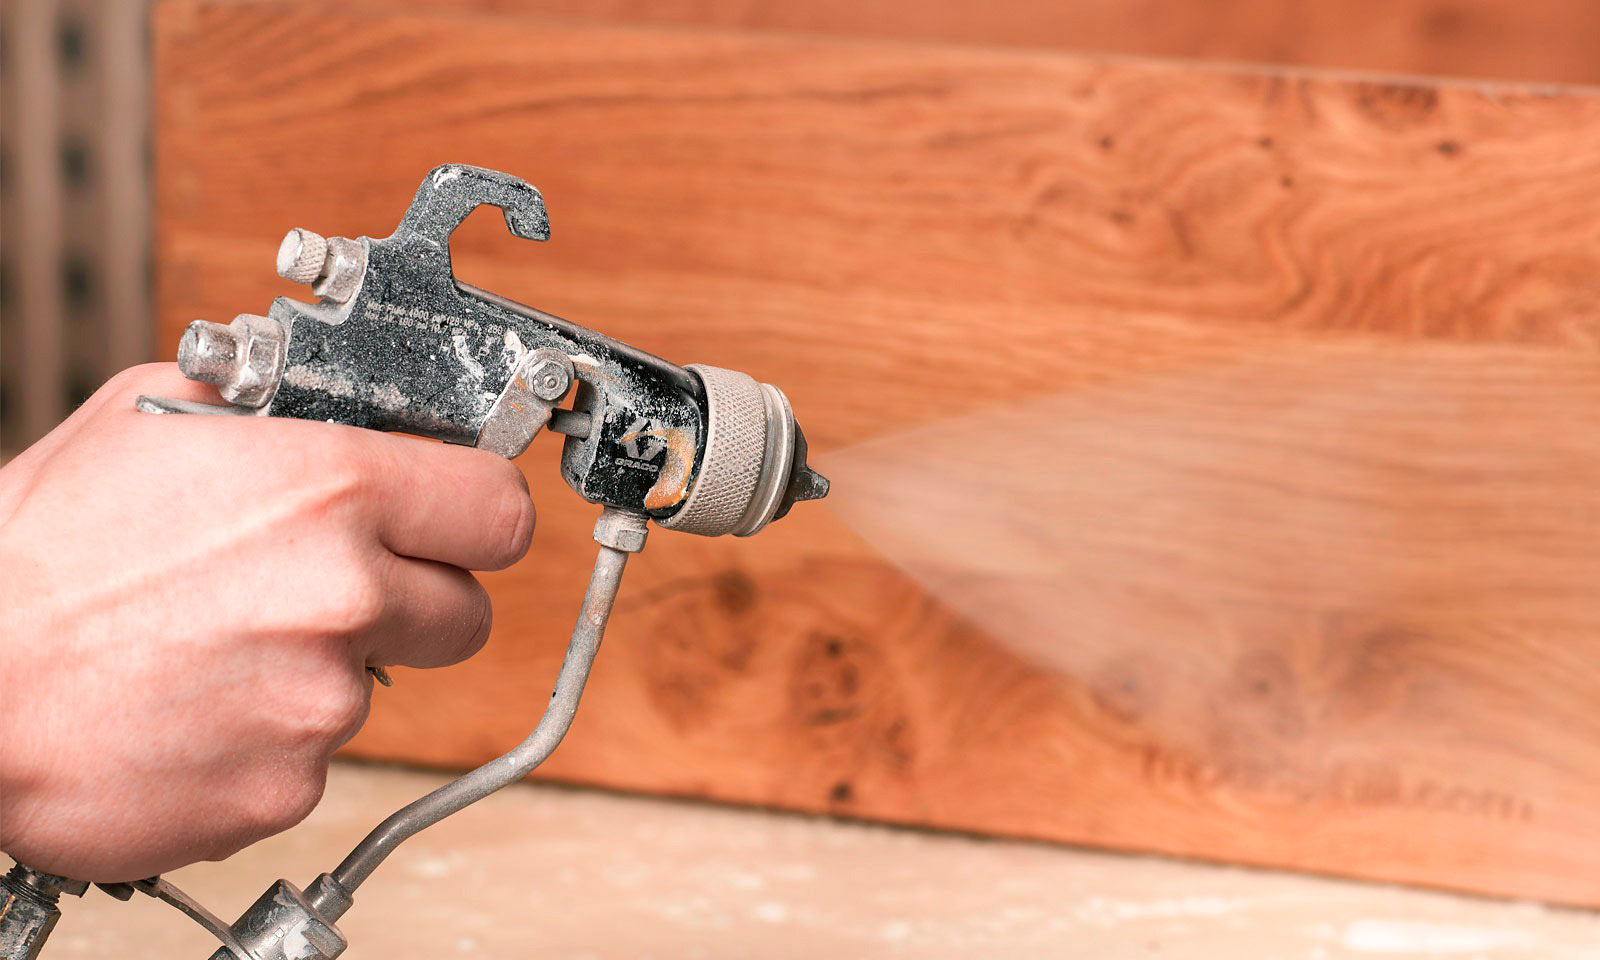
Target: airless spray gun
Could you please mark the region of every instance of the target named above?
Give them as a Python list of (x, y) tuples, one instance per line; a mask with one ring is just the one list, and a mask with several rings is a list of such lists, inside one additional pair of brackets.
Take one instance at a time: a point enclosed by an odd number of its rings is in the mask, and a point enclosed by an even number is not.
[[(405, 838), (524, 776), (555, 750), (571, 723), (629, 556), (643, 549), (649, 524), (707, 536), (754, 534), (800, 501), (825, 497), (829, 483), (806, 465), (807, 445), (782, 391), (740, 372), (703, 365), (677, 366), (605, 335), (455, 280), (448, 239), (469, 213), (483, 204), (501, 207), (511, 234), (528, 239), (547, 240), (550, 229), (541, 193), (518, 178), (472, 166), (444, 165), (427, 174), (396, 232), (384, 239), (325, 238), (300, 228), (289, 232), (277, 256), (277, 271), (287, 279), (311, 284), (318, 304), (279, 297), (266, 316), (240, 315), (227, 326), (198, 320), (183, 334), (178, 361), (185, 376), (218, 386), (226, 407), (144, 396), (137, 403), (144, 412), (297, 417), (424, 435), (516, 458), (544, 427), (563, 435), (562, 476), (581, 497), (603, 508), (593, 533), (600, 550), (548, 707), (534, 731), (517, 747), (390, 815), (337, 866), (302, 890), (281, 879), (230, 925), (162, 878), (100, 886), (119, 899), (141, 892), (168, 902), (199, 922), (223, 943), (211, 960), (331, 960), (348, 947), (335, 922), (350, 908), (357, 888)], [(59, 895), (85, 893), (87, 884), (18, 866), (0, 880), (0, 960), (35, 958), (59, 915)]]

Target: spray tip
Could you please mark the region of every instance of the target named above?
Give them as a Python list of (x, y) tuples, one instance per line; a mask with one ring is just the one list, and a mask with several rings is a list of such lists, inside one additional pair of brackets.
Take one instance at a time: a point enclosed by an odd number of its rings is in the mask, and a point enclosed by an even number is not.
[(822, 499), (827, 496), (830, 486), (828, 479), (810, 467), (805, 467), (791, 482), (788, 499), (794, 502)]

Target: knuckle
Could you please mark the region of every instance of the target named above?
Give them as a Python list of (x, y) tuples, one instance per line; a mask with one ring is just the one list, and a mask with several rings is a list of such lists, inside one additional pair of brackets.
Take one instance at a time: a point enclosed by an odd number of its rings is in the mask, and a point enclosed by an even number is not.
[(326, 785), (326, 760), (320, 760), (311, 764), (299, 764), (276, 768), (245, 787), (240, 822), (242, 836), (227, 844), (238, 849), (255, 841), (287, 830), (304, 820), (320, 801)]
[(366, 717), (369, 703), (364, 683), (347, 670), (332, 671), (319, 682), (309, 685), (293, 718), (295, 738), (326, 755), (349, 740), (360, 728)]
[(317, 625), (325, 635), (345, 638), (362, 635), (376, 627), (383, 618), (388, 606), (387, 590), (381, 578), (367, 560), (352, 558), (331, 566), (343, 569), (342, 574), (330, 574), (323, 580), (327, 594), (320, 608)]
[(175, 364), (168, 362), (151, 362), (137, 365), (123, 369), (108, 379), (101, 389), (118, 394), (141, 392), (156, 384), (165, 384), (183, 380)]
[(321, 512), (331, 512), (339, 508), (360, 505), (371, 491), (373, 481), (370, 461), (356, 441), (342, 431), (327, 431), (318, 449), (305, 448), (309, 456), (302, 472), (312, 489), (311, 504)]

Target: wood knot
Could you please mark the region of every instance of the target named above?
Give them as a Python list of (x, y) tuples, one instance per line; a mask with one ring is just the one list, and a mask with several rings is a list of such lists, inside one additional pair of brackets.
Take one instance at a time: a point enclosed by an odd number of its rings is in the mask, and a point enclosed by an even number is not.
[(718, 606), (730, 614), (737, 616), (748, 612), (756, 603), (759, 593), (759, 589), (753, 580), (741, 570), (731, 568), (716, 575), (712, 581), (713, 595)]
[(1402, 84), (1363, 83), (1357, 87), (1356, 98), (1359, 109), (1379, 124), (1391, 129), (1402, 129), (1424, 123), (1432, 117), (1438, 106), (1438, 93), (1434, 88)]

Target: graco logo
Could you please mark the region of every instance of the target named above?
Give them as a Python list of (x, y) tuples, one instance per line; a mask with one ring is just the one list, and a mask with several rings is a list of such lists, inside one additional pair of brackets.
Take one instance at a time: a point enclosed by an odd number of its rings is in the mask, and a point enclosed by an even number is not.
[(640, 417), (633, 422), (622, 436), (620, 442), (627, 456), (635, 460), (648, 461), (652, 460), (665, 451), (667, 445), (663, 437), (666, 428), (659, 420)]

